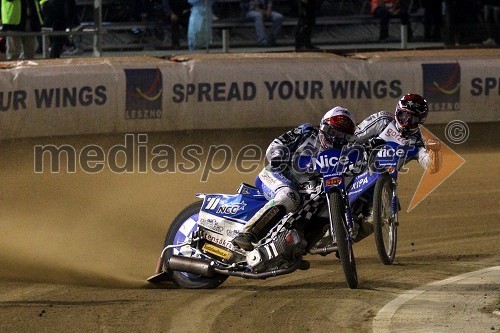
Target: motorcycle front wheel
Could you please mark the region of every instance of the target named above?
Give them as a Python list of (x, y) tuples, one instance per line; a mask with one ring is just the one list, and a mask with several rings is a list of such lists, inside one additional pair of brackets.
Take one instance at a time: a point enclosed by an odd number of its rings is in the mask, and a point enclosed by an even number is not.
[(373, 223), (376, 246), (379, 258), (383, 264), (388, 265), (392, 264), (395, 258), (397, 242), (397, 229), (398, 221), (397, 208), (393, 215), (393, 186), (391, 177), (387, 174), (385, 174), (377, 180), (374, 190), (373, 215)]
[(330, 195), (330, 203), (329, 205), (332, 222), (337, 245), (338, 253), (343, 269), (348, 286), (352, 289), (357, 288), (358, 280), (354, 255), (352, 246), (353, 242), (347, 235), (347, 226), (344, 206), (340, 192), (332, 192)]
[[(167, 232), (164, 244), (164, 248), (168, 245), (185, 243), (197, 229), (197, 223), (200, 210), (202, 205), (202, 200), (188, 205), (173, 221)], [(168, 273), (173, 282), (180, 287), (190, 289), (208, 289), (215, 288), (224, 282), (229, 276), (223, 275), (218, 274), (213, 277), (207, 277), (190, 273), (173, 271)], [(167, 250), (165, 258), (165, 266), (170, 257), (174, 255), (200, 258), (196, 251), (188, 245)]]

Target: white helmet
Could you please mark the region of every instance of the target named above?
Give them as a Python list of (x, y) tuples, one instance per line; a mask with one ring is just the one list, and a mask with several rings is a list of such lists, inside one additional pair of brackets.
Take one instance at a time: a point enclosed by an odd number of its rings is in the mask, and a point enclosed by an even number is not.
[(319, 129), (319, 136), (322, 148), (324, 149), (333, 148), (340, 148), (348, 142), (348, 137), (353, 135), (356, 127), (356, 123), (353, 115), (346, 109), (340, 106), (336, 106), (324, 115), (321, 121)]

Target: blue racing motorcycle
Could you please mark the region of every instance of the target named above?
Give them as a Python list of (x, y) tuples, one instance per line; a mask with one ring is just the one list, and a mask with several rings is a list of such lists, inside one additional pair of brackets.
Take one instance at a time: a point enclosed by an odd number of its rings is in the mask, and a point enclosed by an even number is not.
[(299, 186), (302, 202), (301, 208), (287, 215), (249, 252), (234, 246), (231, 241), (241, 230), (247, 221), (267, 202), (259, 188), (248, 184), (241, 184), (236, 194), (197, 194), (200, 200), (188, 206), (174, 219), (167, 232), (155, 274), (147, 280), (152, 283), (171, 281), (183, 288), (214, 288), (220, 285), (231, 275), (250, 279), (263, 279), (291, 273), (298, 269), (307, 270), (311, 264), (302, 258), (307, 254), (319, 254), (324, 255), (335, 253), (341, 262), (347, 284), (351, 288), (357, 288), (358, 282), (353, 246), (359, 231), (356, 214), (361, 211), (368, 198), (373, 200), (373, 226), (378, 252), (383, 263), (390, 264), (394, 259), (396, 248), (396, 236), (398, 204), (396, 180), (398, 167), (403, 159), (408, 156), (408, 149), (399, 143), (390, 141), (377, 147), (357, 146), (326, 150), (315, 157), (305, 156), (299, 161), (300, 167), (314, 168), (319, 176)]

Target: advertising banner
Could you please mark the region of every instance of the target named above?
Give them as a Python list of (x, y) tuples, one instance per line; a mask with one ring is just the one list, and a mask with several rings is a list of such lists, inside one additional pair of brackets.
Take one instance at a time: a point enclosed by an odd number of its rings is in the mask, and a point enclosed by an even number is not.
[(358, 121), (380, 110), (393, 111), (399, 97), (410, 92), (423, 94), (431, 107), (428, 123), (445, 123), (456, 119), (473, 122), (499, 121), (500, 89), (500, 51), (489, 51), (482, 55), (475, 50), (469, 57), (464, 49), (459, 56), (437, 51), (427, 54), (419, 52), (396, 55), (392, 53), (345, 57), (329, 54), (306, 53), (209, 55), (166, 59), (147, 57), (55, 60), (51, 61), (3, 63), (0, 78), (0, 138), (103, 133), (271, 127), (291, 127), (304, 122), (316, 123), (325, 112), (338, 105), (351, 109)]

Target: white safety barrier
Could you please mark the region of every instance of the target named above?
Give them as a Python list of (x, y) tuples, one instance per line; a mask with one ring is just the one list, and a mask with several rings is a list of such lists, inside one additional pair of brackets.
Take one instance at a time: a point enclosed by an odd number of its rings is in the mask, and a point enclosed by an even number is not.
[(0, 79), (0, 139), (21, 137), (125, 132), (274, 127), (291, 127), (303, 122), (316, 122), (329, 109), (337, 105), (349, 108), (359, 120), (379, 110), (393, 110), (398, 99), (405, 93), (412, 92), (423, 94), (428, 101), (431, 111), (427, 123), (445, 123), (456, 119), (471, 122), (500, 121), (500, 49), (483, 50), (444, 50), (358, 54), (348, 57), (322, 53), (244, 54), (197, 55), (173, 58), (168, 60), (152, 57), (132, 57), (65, 59), (2, 63)]

